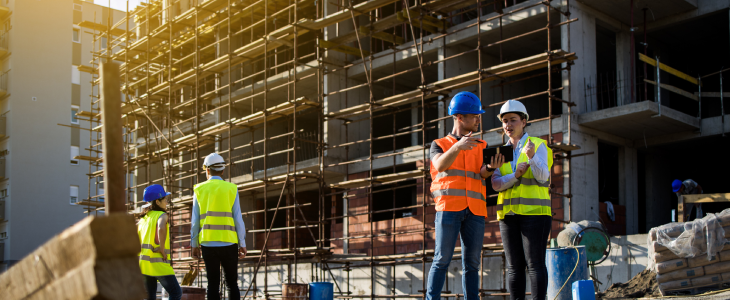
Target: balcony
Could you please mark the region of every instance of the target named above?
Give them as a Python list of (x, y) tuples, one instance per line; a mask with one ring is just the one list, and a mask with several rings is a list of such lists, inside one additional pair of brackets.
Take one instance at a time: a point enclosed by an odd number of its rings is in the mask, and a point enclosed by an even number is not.
[(10, 10), (8, 7), (0, 5), (0, 18), (3, 18), (9, 14)]

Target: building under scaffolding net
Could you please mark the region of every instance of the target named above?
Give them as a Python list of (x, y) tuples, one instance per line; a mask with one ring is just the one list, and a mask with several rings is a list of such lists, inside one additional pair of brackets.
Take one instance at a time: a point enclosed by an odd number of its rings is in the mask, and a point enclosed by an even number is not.
[[(570, 70), (576, 53), (570, 51), (570, 6), (568, 1), (506, 0), (487, 1), (469, 0), (325, 0), (152, 0), (126, 12), (126, 17), (77, 24), (94, 32), (94, 60), (78, 69), (92, 74), (91, 110), (77, 113), (91, 131), (87, 154), (78, 157), (90, 161), (88, 198), (81, 202), (88, 213), (98, 213), (104, 207), (104, 194), (98, 66), (108, 59), (121, 63), (127, 203), (130, 212), (139, 211), (144, 188), (157, 182), (173, 193), (170, 209), (173, 265), (181, 276), (192, 267), (202, 270), (194, 285), (206, 285), (202, 261), (191, 258), (190, 217), (194, 185), (206, 180), (202, 165), (203, 157), (215, 151), (229, 162), (223, 177), (238, 186), (247, 233), (248, 256), (240, 261), (242, 296), (257, 298), (279, 298), (282, 283), (334, 281), (336, 298), (425, 298), (427, 270), (433, 255), (435, 209), (429, 190), (429, 143), (449, 132), (453, 122), (445, 109), (453, 95), (463, 90), (477, 93), (486, 109), (479, 135), (492, 146), (506, 141), (496, 116), (500, 106), (509, 98), (524, 102), (531, 114), (529, 134), (547, 139), (556, 156), (551, 178), (554, 236), (571, 217), (570, 160), (580, 147), (571, 142)], [(505, 297), (504, 259), (495, 212), (496, 193), (488, 187), (488, 212), (481, 271), (482, 297)], [(463, 297), (457, 271), (450, 271), (443, 297)], [(455, 262), (461, 258), (457, 247)]]

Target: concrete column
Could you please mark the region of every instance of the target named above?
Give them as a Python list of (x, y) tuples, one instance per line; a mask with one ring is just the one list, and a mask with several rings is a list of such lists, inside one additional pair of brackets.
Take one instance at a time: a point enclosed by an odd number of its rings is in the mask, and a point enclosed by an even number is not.
[[(596, 60), (596, 36), (595, 17), (587, 13), (582, 10), (583, 4), (576, 1), (570, 1), (571, 18), (577, 18), (578, 20), (570, 24), (570, 34), (568, 35), (568, 26), (561, 26), (561, 48), (570, 52), (575, 52), (579, 58), (579, 62), (572, 66), (569, 80), (568, 82), (567, 71), (563, 73), (563, 85), (570, 93), (564, 92), (563, 97), (567, 100), (572, 100), (576, 102), (577, 106), (573, 108), (576, 113), (580, 113), (592, 111), (597, 109), (597, 104), (584, 96), (585, 88), (584, 80), (590, 76), (595, 76), (597, 71)], [(564, 15), (560, 21), (566, 21)], [(568, 37), (570, 42), (568, 48)]]
[[(572, 142), (581, 146), (580, 153), (594, 152), (594, 154), (573, 158), (567, 163), (566, 174), (569, 168), (572, 176), (572, 181), (571, 194), (573, 195), (571, 209), (571, 220), (575, 221), (588, 220), (599, 220), (598, 154), (598, 141), (597, 137), (574, 129), (572, 133)], [(566, 176), (565, 187), (569, 185), (568, 181)]]
[[(622, 105), (630, 103), (631, 99), (631, 76), (632, 72), (631, 63), (631, 54), (630, 49), (631, 39), (630, 32), (618, 32), (616, 35), (616, 59), (617, 81), (620, 82), (618, 89), (618, 105)], [(636, 93), (636, 86), (634, 91)]]
[(619, 190), (619, 204), (626, 206), (626, 234), (629, 235), (638, 233), (638, 176), (637, 153), (636, 148), (625, 147), (621, 147), (619, 151)]

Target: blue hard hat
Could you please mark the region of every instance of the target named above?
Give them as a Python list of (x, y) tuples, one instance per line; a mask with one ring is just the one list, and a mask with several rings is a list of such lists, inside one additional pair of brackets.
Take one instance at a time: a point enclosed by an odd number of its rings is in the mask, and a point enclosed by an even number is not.
[(480, 99), (474, 94), (470, 92), (464, 91), (456, 94), (452, 99), (449, 105), (448, 111), (449, 115), (462, 114), (482, 114), (485, 112), (482, 108)]
[(144, 190), (143, 200), (146, 202), (150, 202), (163, 198), (168, 195), (172, 194), (168, 192), (166, 193), (164, 189), (161, 185), (157, 184), (154, 184), (149, 186)]
[(673, 192), (678, 192), (682, 186), (682, 181), (676, 179), (672, 182), (672, 186)]

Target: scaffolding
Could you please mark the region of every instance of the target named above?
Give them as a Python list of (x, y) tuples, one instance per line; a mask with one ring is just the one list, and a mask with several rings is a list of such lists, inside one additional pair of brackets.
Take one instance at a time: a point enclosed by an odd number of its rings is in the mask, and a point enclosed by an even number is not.
[[(104, 208), (99, 81), (99, 64), (110, 59), (121, 63), (127, 204), (130, 213), (139, 210), (142, 189), (151, 184), (160, 184), (173, 194), (170, 209), (173, 268), (182, 273), (203, 263), (191, 257), (189, 228), (193, 185), (206, 180), (201, 158), (215, 150), (229, 162), (224, 177), (238, 186), (250, 240), (248, 256), (241, 261), (241, 267), (251, 271), (251, 280), (242, 283), (243, 297), (279, 298), (282, 292), (270, 289), (269, 267), (287, 265), (287, 275), (281, 283), (297, 282), (297, 265), (311, 264), (311, 281), (334, 280), (336, 298), (425, 298), (426, 278), (417, 294), (397, 294), (394, 283), (388, 294), (375, 294), (375, 267), (387, 266), (395, 279), (397, 265), (420, 264), (425, 275), (433, 254), (433, 202), (429, 195), (427, 131), (442, 128), (449, 117), (442, 112), (454, 92), (471, 87), (484, 102), (483, 83), (491, 82), (503, 92), (486, 107), (503, 105), (505, 85), (537, 78), (547, 79), (546, 89), (511, 99), (547, 102), (548, 115), (528, 122), (547, 122), (548, 133), (544, 137), (559, 159), (570, 160), (579, 146), (571, 144), (569, 120), (566, 136), (554, 136), (553, 120), (560, 117), (553, 105), (561, 105), (570, 117), (573, 101), (556, 96), (569, 91), (570, 85), (555, 87), (555, 76), (569, 71), (576, 54), (570, 51), (570, 10), (568, 1), (464, 0), (334, 0), (330, 1), (284, 0), (152, 0), (130, 11), (120, 20), (103, 20), (78, 24), (94, 31), (94, 60), (78, 69), (92, 74), (91, 110), (77, 113), (91, 131), (88, 154), (76, 158), (89, 161), (89, 197), (79, 203), (92, 215)], [(502, 35), (503, 18), (537, 8), (545, 9), (546, 26), (508, 37)], [(475, 36), (476, 48), (427, 61), (425, 48), (471, 30)], [(535, 35), (546, 35), (546, 51), (511, 61), (503, 61), (502, 46)], [(432, 69), (474, 54), (479, 62), (470, 72), (432, 80)], [(370, 269), (371, 294), (358, 295), (350, 291), (350, 271), (356, 268)], [(483, 41), (483, 24), (498, 22), (499, 40)], [(500, 243), (490, 243), (483, 246), (482, 258), (504, 256)], [(417, 65), (396, 68), (396, 61), (405, 51), (417, 57)], [(553, 200), (566, 202), (570, 217), (571, 184), (566, 191), (552, 191)], [(392, 193), (391, 206), (378, 209), (373, 197), (379, 193)], [(486, 65), (482, 53), (492, 47), (499, 49), (499, 63)], [(567, 31), (566, 50), (550, 43), (558, 29)], [(480, 289), (481, 296), (507, 296), (504, 279), (500, 289)], [(398, 190), (416, 194), (414, 202), (398, 205)], [(388, 134), (380, 134), (373, 129), (377, 121), (393, 123)], [(346, 271), (345, 287), (336, 280), (331, 270)], [(386, 72), (373, 66), (384, 59), (392, 60)], [(392, 150), (376, 153), (375, 144), (390, 143)], [(414, 116), (406, 126), (397, 125), (405, 112)], [(499, 132), (501, 128), (486, 129), (483, 122), (479, 136)], [(363, 230), (350, 232), (348, 224), (357, 219)], [(348, 133), (368, 126), (367, 138)], [(398, 82), (406, 78), (417, 83), (415, 90)], [(402, 137), (411, 137), (415, 143), (400, 148)], [(334, 90), (329, 83), (343, 78), (344, 86)], [(391, 250), (381, 251), (374, 246), (384, 240)], [(392, 161), (387, 169), (376, 167), (376, 161)], [(399, 163), (404, 154), (414, 158), (415, 163)], [(361, 242), (361, 253), (344, 248)], [(336, 133), (343, 140), (336, 145), (329, 142)], [(446, 290), (442, 297), (464, 297)], [(555, 223), (569, 223), (556, 215)]]

